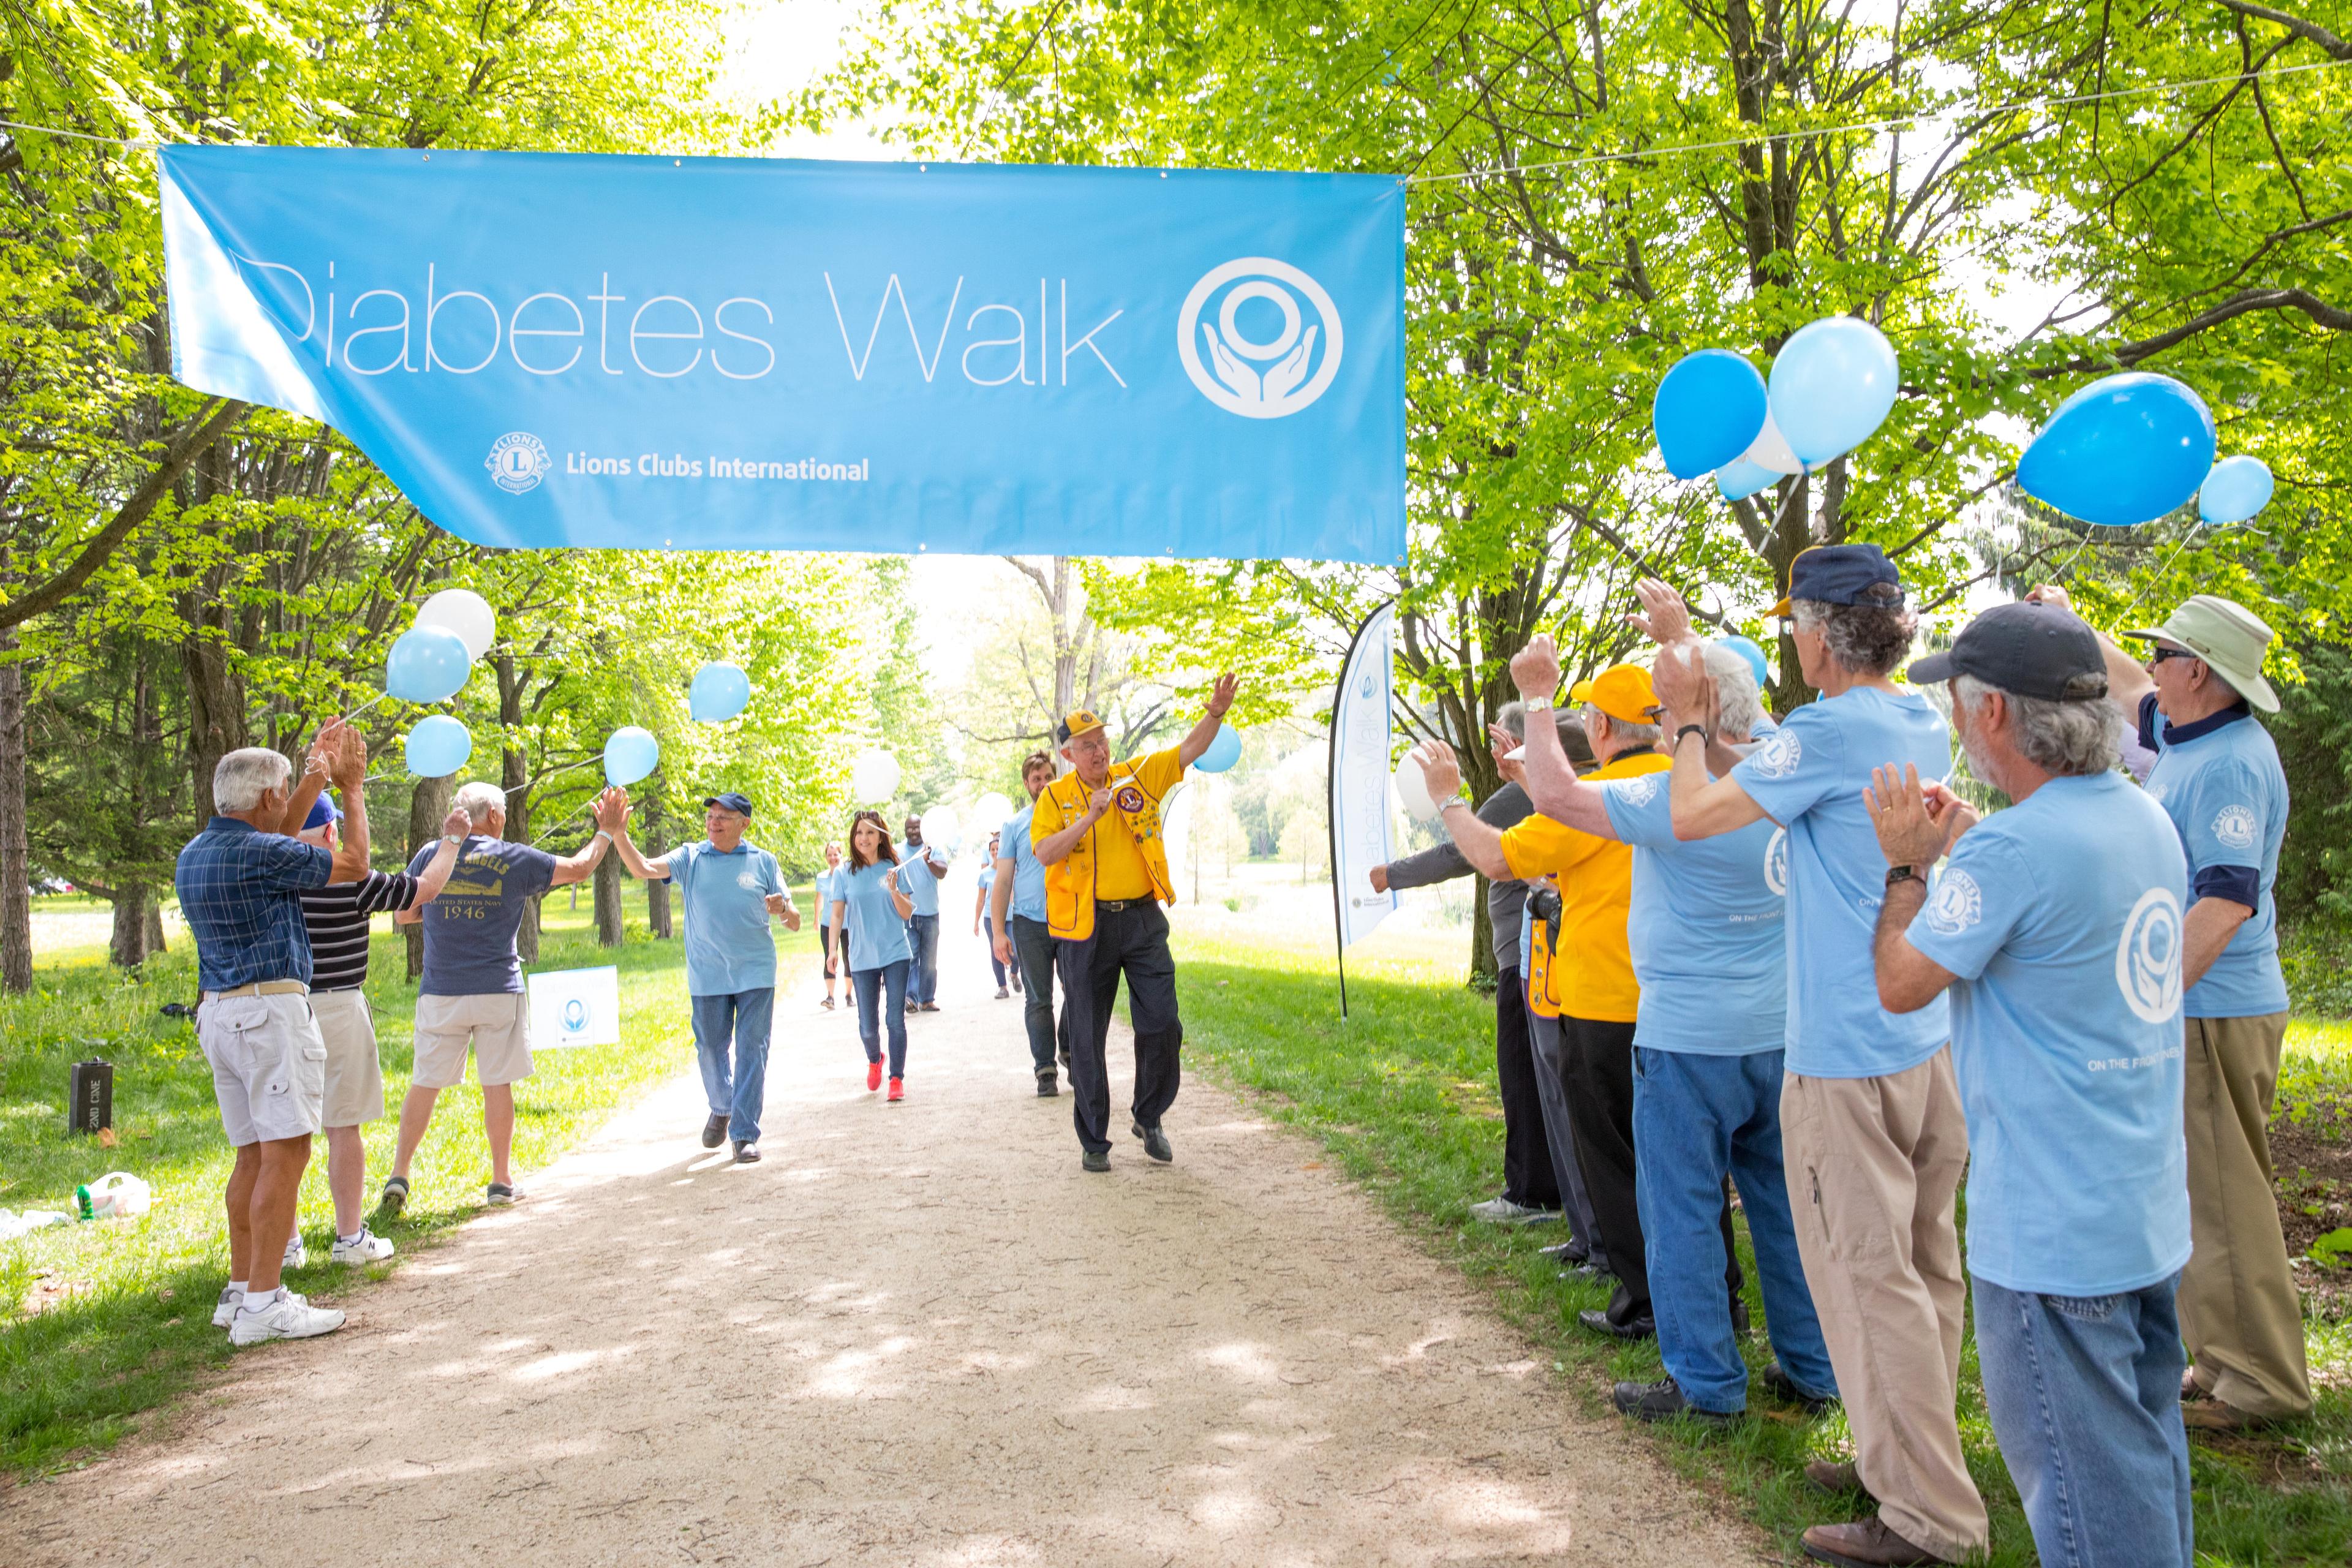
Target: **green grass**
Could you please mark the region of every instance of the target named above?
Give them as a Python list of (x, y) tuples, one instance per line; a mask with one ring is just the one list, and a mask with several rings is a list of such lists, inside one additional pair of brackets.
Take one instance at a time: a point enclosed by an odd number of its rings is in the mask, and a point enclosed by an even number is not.
[[(1503, 1311), (1547, 1350), (1567, 1394), (1589, 1413), (1605, 1412), (1609, 1382), (1664, 1376), (1654, 1346), (1604, 1342), (1576, 1325), (1576, 1311), (1605, 1304), (1601, 1286), (1561, 1279), (1538, 1251), (1551, 1227), (1501, 1228), (1467, 1222), (1465, 1205), (1499, 1191), (1503, 1129), (1494, 1083), (1492, 1003), (1462, 986), (1458, 960), (1349, 959), (1350, 1021), (1341, 1024), (1328, 949), (1296, 949), (1186, 930), (1177, 938), (1188, 1051), (1235, 1084), (1263, 1095), (1269, 1114), (1309, 1133), (1428, 1248), (1488, 1289)], [(2352, 1327), (2311, 1324), (2311, 1360), (2322, 1397), (2318, 1414), (2262, 1440), (2195, 1445), (2193, 1465), (2200, 1562), (2236, 1565), (2345, 1562), (2352, 1513)], [(1749, 1420), (1726, 1430), (1682, 1423), (1649, 1429), (1663, 1458), (1684, 1475), (1734, 1499), (1792, 1560), (1804, 1526), (1861, 1512), (1808, 1490), (1800, 1472), (1805, 1459), (1850, 1455), (1843, 1414), (1811, 1418), (1751, 1387)], [(1992, 1511), (1992, 1564), (2017, 1565), (2036, 1561), (2030, 1534), (1984, 1412), (1971, 1340), (1965, 1352), (1959, 1426), (1970, 1468)], [(2352, 1026), (2298, 1026), (2289, 1038), (2291, 1072), (2352, 1078)], [(1740, 1242), (1757, 1331), (1744, 1348), (1755, 1369), (1769, 1358), (1743, 1219)]]
[[(56, 1227), (0, 1246), (0, 1472), (37, 1473), (117, 1440), (153, 1410), (229, 1359), (225, 1334), (210, 1326), (211, 1307), (227, 1275), (222, 1187), (231, 1162), (192, 1024), (161, 1016), (163, 1003), (195, 1001), (193, 950), (184, 939), (134, 977), (106, 967), (103, 944), (42, 952), (34, 994), (0, 1000), (0, 1205), (72, 1211), (75, 1185), (118, 1168), (141, 1176), (155, 1189), (154, 1208), (142, 1218)], [(629, 884), (630, 941), (618, 952), (595, 945), (585, 890), (575, 912), (565, 891), (549, 896), (540, 970), (616, 963), (621, 970), (623, 1045), (537, 1052), (535, 1077), (518, 1088), (514, 1167), (525, 1177), (597, 1126), (617, 1106), (691, 1061), (681, 943), (646, 937), (642, 888)], [(388, 1230), (403, 1255), (370, 1274), (394, 1268), (478, 1208), (489, 1175), (478, 1089), (470, 1084), (444, 1092), (415, 1168), (415, 1190), (403, 1219)], [(405, 980), (403, 942), (379, 920), (369, 994), (376, 1014), (390, 1114), (367, 1128), (370, 1203), (390, 1164), (398, 1103), (407, 1086), (415, 986)], [(116, 1149), (63, 1130), (68, 1064), (93, 1054), (114, 1063)], [(316, 1142), (299, 1213), (313, 1259), (323, 1260), (332, 1231), (323, 1141)], [(316, 1299), (347, 1306), (367, 1283), (357, 1271), (317, 1263), (288, 1278)], [(815, 948), (814, 921), (779, 942), (787, 962)], [(40, 1310), (22, 1310), (29, 1290), (42, 1300)]]

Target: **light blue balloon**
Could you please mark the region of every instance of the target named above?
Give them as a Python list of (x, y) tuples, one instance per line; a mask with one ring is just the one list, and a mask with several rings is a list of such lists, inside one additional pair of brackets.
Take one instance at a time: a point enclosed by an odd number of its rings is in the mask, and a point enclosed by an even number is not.
[(1795, 457), (1810, 468), (1818, 468), (1859, 446), (1878, 428), (1893, 407), (1899, 384), (1899, 365), (1894, 347), (1874, 325), (1852, 316), (1832, 316), (1806, 324), (1788, 340), (1774, 361), (1768, 387), (1770, 416)]
[(1740, 655), (1749, 664), (1760, 689), (1769, 683), (1770, 672), (1767, 657), (1759, 644), (1745, 636), (1732, 635), (1717, 639), (1722, 646)]
[(2214, 466), (2201, 484), (2199, 494), (2200, 519), (2210, 524), (2229, 525), (2248, 521), (2265, 507), (2274, 492), (2274, 479), (2264, 463), (2252, 456), (2239, 455), (2222, 460)]
[(660, 752), (659, 742), (651, 732), (638, 726), (625, 726), (614, 731), (608, 740), (604, 754), (605, 775), (610, 785), (625, 786), (638, 782), (652, 773), (658, 764)]
[(2134, 372), (2103, 377), (2062, 403), (2018, 462), (2017, 483), (2029, 496), (2070, 516), (2104, 526), (2133, 526), (2162, 518), (2195, 496), (2212, 468), (2218, 437), (2210, 412), (2193, 391), (2168, 375)]
[(1654, 397), (1654, 426), (1664, 463), (1675, 479), (1693, 479), (1738, 458), (1752, 444), (1764, 423), (1766, 401), (1763, 380), (1745, 358), (1727, 350), (1707, 348), (1685, 356), (1665, 373)]
[(404, 738), (406, 770), (413, 775), (425, 778), (442, 778), (455, 773), (470, 759), (474, 741), (467, 726), (451, 716), (437, 714), (422, 719)]
[(750, 700), (751, 687), (747, 673), (734, 664), (713, 661), (701, 665), (693, 676), (689, 691), (689, 708), (692, 718), (702, 722), (720, 722), (741, 714)]
[(1743, 458), (1737, 458), (1717, 469), (1715, 476), (1718, 491), (1727, 501), (1737, 501), (1768, 489), (1783, 476)]
[(471, 658), (462, 638), (455, 632), (437, 626), (415, 626), (395, 640), (387, 657), (385, 689), (391, 697), (415, 703), (433, 703), (447, 699), (462, 688), (470, 675)]
[(1202, 755), (1192, 765), (1201, 772), (1222, 773), (1230, 770), (1241, 758), (1243, 747), (1241, 736), (1230, 723), (1221, 721), (1219, 731)]

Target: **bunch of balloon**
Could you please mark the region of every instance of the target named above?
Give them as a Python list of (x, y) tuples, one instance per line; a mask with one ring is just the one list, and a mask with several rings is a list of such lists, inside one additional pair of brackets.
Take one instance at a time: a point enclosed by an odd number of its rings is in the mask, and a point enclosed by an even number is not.
[[(2102, 377), (2063, 401), (2028, 446), (2017, 467), (2017, 483), (2032, 499), (2086, 523), (2128, 528), (2161, 519), (2198, 495), (2213, 469), (2218, 435), (2210, 411), (2194, 391), (2169, 376), (2136, 371)], [(2232, 501), (2243, 501), (2235, 478), (2223, 484)]]
[(1859, 446), (1879, 428), (1892, 409), (1899, 383), (1899, 363), (1892, 345), (1875, 327), (1855, 317), (1839, 316), (1815, 321), (1789, 337), (1773, 363), (1769, 382), (1743, 357), (1722, 348), (1696, 351), (1669, 368), (1654, 398), (1654, 425), (1662, 458), (1672, 476), (1689, 480), (1712, 472), (1719, 494), (1728, 501), (1746, 500), (1787, 476), (1819, 468)]
[(751, 698), (751, 685), (746, 671), (730, 663), (714, 661), (702, 664), (693, 675), (689, 689), (689, 712), (698, 722), (720, 723), (742, 714)]

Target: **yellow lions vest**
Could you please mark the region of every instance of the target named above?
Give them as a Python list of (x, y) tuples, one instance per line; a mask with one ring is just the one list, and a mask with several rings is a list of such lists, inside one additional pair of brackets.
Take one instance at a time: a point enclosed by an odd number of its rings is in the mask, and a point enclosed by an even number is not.
[[(1110, 810), (1077, 842), (1063, 860), (1045, 868), (1049, 931), (1057, 939), (1086, 941), (1094, 933), (1097, 857), (1095, 840), (1114, 816), (1123, 821), (1141, 857), (1154, 894), (1161, 902), (1176, 900), (1161, 833), (1160, 801), (1183, 774), (1173, 750), (1112, 764), (1107, 784), (1113, 793)], [(1079, 822), (1086, 815), (1089, 789), (1074, 772), (1056, 779), (1038, 796), (1033, 821), (1033, 842), (1038, 842)]]

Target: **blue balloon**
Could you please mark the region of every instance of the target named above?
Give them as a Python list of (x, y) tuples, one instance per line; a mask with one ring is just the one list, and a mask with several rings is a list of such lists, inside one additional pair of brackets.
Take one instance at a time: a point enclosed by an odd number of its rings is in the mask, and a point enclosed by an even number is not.
[(2200, 519), (2209, 524), (2230, 525), (2249, 521), (2265, 507), (2273, 494), (2274, 481), (2269, 469), (2260, 459), (2240, 454), (2217, 463), (2204, 479), (2199, 492)]
[(1764, 381), (1746, 359), (1727, 350), (1706, 348), (1683, 357), (1663, 377), (1654, 399), (1654, 426), (1662, 456), (1670, 473), (1679, 479), (1696, 479), (1739, 458), (1754, 441), (1764, 423), (1766, 402)]
[(2193, 391), (2169, 376), (2135, 372), (2102, 377), (2063, 402), (2028, 447), (2018, 466), (2016, 481), (2029, 496), (2071, 516), (2101, 526), (2133, 526), (2163, 517), (2195, 496), (2212, 468), (2218, 436), (2210, 412)]
[(620, 786), (633, 784), (651, 773), (658, 764), (660, 750), (656, 738), (645, 729), (635, 726), (625, 726), (614, 731), (608, 740), (604, 755), (605, 775), (610, 785)]
[(1769, 666), (1763, 649), (1753, 640), (1744, 636), (1732, 635), (1717, 639), (1721, 645), (1740, 655), (1750, 665), (1759, 689), (1768, 685), (1770, 679)]
[(695, 720), (707, 722), (725, 721), (740, 714), (748, 705), (751, 689), (747, 674), (736, 665), (723, 662), (708, 662), (699, 667), (692, 679), (689, 692), (689, 710)]
[(1201, 772), (1222, 773), (1229, 770), (1240, 760), (1243, 748), (1242, 740), (1237, 731), (1229, 723), (1221, 721), (1219, 731), (1202, 755), (1192, 765)]
[(1852, 316), (1832, 316), (1809, 323), (1786, 341), (1773, 364), (1769, 384), (1769, 411), (1793, 455), (1810, 468), (1818, 468), (1860, 445), (1878, 428), (1893, 407), (1899, 384), (1899, 364), (1894, 347), (1874, 325)]
[(1717, 469), (1715, 476), (1718, 491), (1727, 501), (1736, 501), (1755, 494), (1771, 486), (1782, 476), (1744, 458), (1737, 458)]
[(404, 753), (407, 771), (417, 777), (440, 778), (453, 773), (468, 761), (474, 745), (468, 727), (450, 716), (436, 714), (422, 719), (404, 737)]
[(468, 679), (472, 661), (465, 642), (457, 633), (438, 626), (415, 626), (395, 640), (387, 657), (385, 691), (394, 698), (420, 704), (440, 701), (457, 693)]

